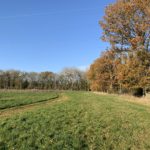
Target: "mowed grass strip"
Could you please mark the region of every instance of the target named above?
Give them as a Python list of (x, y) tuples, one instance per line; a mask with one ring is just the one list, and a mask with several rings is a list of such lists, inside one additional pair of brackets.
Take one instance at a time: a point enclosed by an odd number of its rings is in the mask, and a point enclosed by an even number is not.
[(132, 149), (137, 150), (150, 149), (150, 107), (125, 101), (116, 96), (106, 95), (97, 95), (92, 93), (84, 92), (68, 92), (64, 94), (68, 96), (68, 100), (64, 102), (49, 106), (44, 109), (42, 108), (31, 112), (27, 112), (20, 115), (15, 116), (8, 118), (0, 118), (0, 149), (12, 149), (31, 150), (38, 149), (42, 150), (49, 149), (54, 149), (68, 150), (73, 149), (80, 150), (113, 150), (128, 150)]
[(57, 98), (58, 98), (58, 94), (56, 92), (46, 91), (0, 91), (0, 110), (9, 108), (21, 106), (35, 103), (40, 102), (41, 102), (54, 99)]

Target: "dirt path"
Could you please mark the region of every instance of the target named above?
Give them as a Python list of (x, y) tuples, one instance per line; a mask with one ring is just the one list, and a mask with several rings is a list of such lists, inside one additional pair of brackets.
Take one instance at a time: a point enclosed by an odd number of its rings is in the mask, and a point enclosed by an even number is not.
[(39, 108), (45, 108), (51, 105), (56, 104), (60, 102), (63, 102), (69, 99), (68, 98), (66, 95), (62, 94), (57, 98), (55, 99), (42, 102), (39, 102), (32, 104), (22, 106), (10, 108), (4, 110), (0, 110), (0, 117), (9, 117), (19, 114), (26, 112), (29, 112)]

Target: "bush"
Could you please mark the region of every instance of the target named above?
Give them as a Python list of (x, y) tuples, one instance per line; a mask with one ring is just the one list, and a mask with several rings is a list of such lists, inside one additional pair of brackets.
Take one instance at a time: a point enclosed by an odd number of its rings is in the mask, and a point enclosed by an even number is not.
[(134, 88), (132, 91), (132, 95), (138, 97), (142, 97), (144, 95), (144, 91), (143, 88), (139, 87), (140, 88)]

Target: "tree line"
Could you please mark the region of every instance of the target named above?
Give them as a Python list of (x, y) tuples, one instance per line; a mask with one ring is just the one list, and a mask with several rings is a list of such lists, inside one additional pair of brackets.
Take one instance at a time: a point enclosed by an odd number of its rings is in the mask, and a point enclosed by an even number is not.
[(62, 71), (62, 72), (55, 74), (57, 73), (50, 72), (48, 71), (39, 73), (33, 72), (25, 72), (14, 70), (9, 70), (5, 71), (1, 70), (0, 73), (0, 89), (36, 89), (55, 90), (87, 90), (89, 89), (89, 85), (85, 72), (79, 70), (74, 68), (67, 68)]
[(100, 21), (100, 25), (103, 30), (102, 40), (110, 43), (110, 48), (106, 51), (104, 51), (100, 57), (96, 60), (94, 62), (90, 67), (88, 74), (88, 78), (90, 81), (91, 89), (94, 90), (106, 92), (129, 93), (135, 94), (139, 92), (136, 91), (141, 91), (143, 93), (150, 89), (150, 0), (119, 0), (112, 4), (107, 6), (105, 11), (105, 15), (102, 21)]

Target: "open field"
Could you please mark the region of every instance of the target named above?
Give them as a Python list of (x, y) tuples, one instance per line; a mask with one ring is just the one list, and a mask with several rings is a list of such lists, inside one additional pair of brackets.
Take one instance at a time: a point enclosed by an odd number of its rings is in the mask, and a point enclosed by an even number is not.
[[(48, 149), (60, 149), (71, 150), (69, 149), (93, 150), (97, 149), (98, 150), (113, 150), (128, 150), (132, 149), (137, 150), (150, 149), (150, 107), (148, 106), (139, 104), (124, 100), (124, 98), (116, 95), (98, 95), (93, 93), (87, 92), (65, 92), (60, 94), (60, 96), (55, 103), (51, 102), (39, 105), (28, 111), (28, 109), (23, 111), (22, 113), (13, 113), (7, 117), (3, 116), (0, 117), (0, 149), (17, 149), (21, 150)], [(8, 113), (10, 111), (8, 108)], [(45, 95), (45, 92), (42, 94)]]
[(58, 94), (54, 92), (46, 91), (42, 92), (44, 91), (26, 91), (20, 90), (22, 91), (0, 91), (0, 110), (3, 109), (14, 107), (30, 104), (37, 103), (37, 102), (41, 102), (56, 98), (58, 97)]

